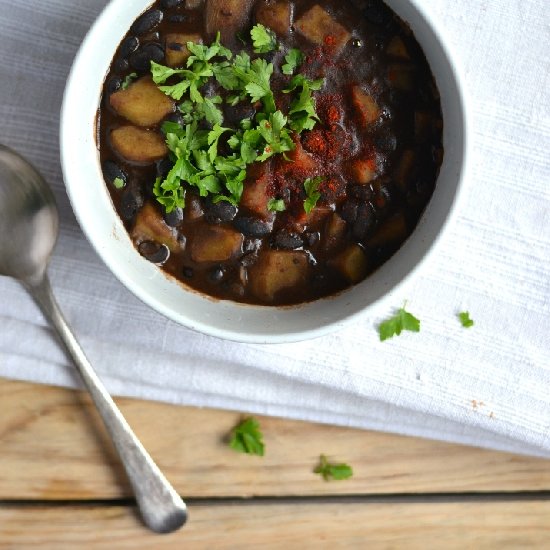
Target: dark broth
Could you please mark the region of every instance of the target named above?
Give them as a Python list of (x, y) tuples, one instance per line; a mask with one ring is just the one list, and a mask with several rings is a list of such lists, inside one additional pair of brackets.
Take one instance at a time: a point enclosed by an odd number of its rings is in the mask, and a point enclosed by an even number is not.
[[(302, 16), (317, 4), (350, 33), (340, 52), (329, 32), (318, 45), (291, 26), (286, 34), (276, 33), (280, 49), (264, 56), (275, 65), (271, 83), (277, 108), (288, 113), (289, 94), (281, 93), (291, 79), (280, 71), (289, 48), (300, 48), (307, 60), (297, 71), (312, 79), (325, 78), (322, 89), (313, 93), (320, 122), (296, 138), (296, 148), (286, 161), (280, 154), (264, 163), (249, 164), (243, 198), (236, 209), (226, 202), (214, 204), (187, 185), (186, 204), (180, 221), (178, 211), (168, 216), (151, 191), (157, 175), (164, 176), (172, 164), (165, 159), (147, 162), (128, 161), (113, 144), (112, 130), (130, 124), (111, 105), (110, 99), (129, 74), (146, 75), (148, 56), (165, 65), (166, 36), (172, 33), (199, 34), (207, 45), (216, 37), (205, 30), (206, 9), (200, 2), (185, 0), (197, 8), (187, 10), (185, 2), (156, 2), (150, 9), (163, 11), (162, 22), (137, 36), (131, 29), (116, 53), (105, 83), (99, 117), (99, 147), (106, 182), (116, 209), (139, 251), (185, 284), (212, 297), (256, 304), (277, 305), (295, 304), (328, 296), (359, 282), (394, 254), (413, 230), (433, 192), (443, 155), (441, 109), (437, 88), (423, 52), (407, 25), (380, 1), (297, 0), (291, 3), (292, 24), (303, 22)], [(233, 107), (223, 104), (224, 126), (237, 127), (241, 119), (253, 113), (250, 101), (246, 100)], [(304, 210), (304, 180), (321, 175), (318, 204), (308, 216)], [(243, 50), (255, 58), (249, 38), (244, 45), (229, 26), (222, 29), (222, 43), (235, 52)], [(248, 38), (251, 27), (259, 20), (270, 27), (259, 6), (270, 2), (256, 0), (239, 31)], [(198, 242), (222, 247), (228, 234), (234, 241), (229, 259), (218, 259), (210, 249), (203, 260)], [(286, 211), (272, 213), (265, 210), (265, 199), (282, 199)], [(148, 128), (158, 134), (163, 120), (179, 120), (175, 111)], [(126, 185), (117, 189), (112, 181), (121, 171)], [(227, 91), (217, 87), (204, 92), (227, 97)], [(231, 18), (233, 0), (227, 0), (226, 15)], [(166, 262), (166, 249), (159, 249), (160, 242), (172, 249)]]

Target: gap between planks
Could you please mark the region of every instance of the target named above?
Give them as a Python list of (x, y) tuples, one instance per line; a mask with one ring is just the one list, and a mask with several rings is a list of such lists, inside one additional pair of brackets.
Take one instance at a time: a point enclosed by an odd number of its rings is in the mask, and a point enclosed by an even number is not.
[[(242, 415), (235, 412), (212, 410), (117, 398), (117, 403), (150, 453), (180, 493), (187, 498), (272, 496), (355, 495), (529, 491), (550, 491), (550, 461), (395, 435), (259, 416), (265, 438), (266, 456), (262, 458), (238, 454), (228, 448), (224, 438)], [(71, 390), (11, 381), (0, 380), (0, 472), (0, 500), (75, 500), (114, 499), (128, 497), (131, 493), (118, 460), (93, 408), (84, 394)], [(313, 471), (321, 452), (335, 460), (349, 462), (354, 468), (354, 478), (340, 482), (324, 483)]]

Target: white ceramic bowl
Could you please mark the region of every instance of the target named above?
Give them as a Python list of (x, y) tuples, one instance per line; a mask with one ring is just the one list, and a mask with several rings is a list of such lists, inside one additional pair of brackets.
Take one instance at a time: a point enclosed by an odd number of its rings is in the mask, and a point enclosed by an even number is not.
[(387, 4), (410, 25), (430, 64), (440, 91), (444, 123), (444, 159), (434, 194), (414, 232), (394, 256), (363, 282), (336, 296), (294, 307), (259, 307), (214, 300), (184, 288), (138, 254), (114, 208), (103, 180), (95, 138), (95, 123), (102, 86), (116, 48), (136, 17), (151, 4), (151, 0), (114, 0), (109, 3), (88, 33), (77, 55), (67, 82), (61, 116), (61, 159), (67, 191), (75, 213), (86, 236), (107, 265), (123, 284), (148, 305), (186, 327), (219, 337), (245, 342), (270, 343), (295, 341), (320, 336), (343, 325), (381, 305), (391, 291), (397, 291), (419, 273), (420, 269), (436, 251), (436, 245), (454, 217), (460, 187), (466, 170), (467, 146), (466, 107), (457, 69), (439, 29), (435, 27), (421, 0), (386, 0)]

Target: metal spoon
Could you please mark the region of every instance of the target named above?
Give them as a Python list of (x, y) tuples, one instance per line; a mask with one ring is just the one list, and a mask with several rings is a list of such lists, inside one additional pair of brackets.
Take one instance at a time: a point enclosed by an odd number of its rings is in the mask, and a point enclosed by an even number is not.
[(85, 355), (64, 318), (52, 292), (46, 272), (47, 265), (58, 235), (58, 212), (53, 194), (41, 175), (21, 156), (0, 144), (0, 274), (18, 279), (33, 297), (58, 334), (74, 362), (110, 434), (134, 491), (142, 517), (146, 525), (154, 531), (161, 533), (171, 532), (181, 527), (187, 519), (186, 505), (169, 483), (135, 435), (101, 382)]

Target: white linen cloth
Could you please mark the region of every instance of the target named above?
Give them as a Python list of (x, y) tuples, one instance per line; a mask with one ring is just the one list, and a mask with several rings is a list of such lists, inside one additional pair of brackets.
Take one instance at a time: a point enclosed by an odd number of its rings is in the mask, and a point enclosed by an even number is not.
[[(550, 19), (547, 0), (478, 0), (466, 3), (461, 0), (430, 0), (430, 11), (446, 32), (454, 52), (462, 61), (472, 103), (473, 168), (459, 219), (424, 275), (403, 295), (393, 296), (396, 309), (408, 299), (408, 309), (421, 319), (421, 330), (379, 343), (376, 325), (393, 311), (381, 311), (378, 318), (367, 318), (335, 334), (316, 340), (286, 345), (246, 345), (223, 341), (188, 331), (145, 306), (115, 279), (88, 244), (73, 216), (63, 187), (58, 150), (58, 118), (65, 80), (79, 43), (107, 0), (70, 1), (66, 0), (0, 0), (0, 141), (28, 156), (54, 188), (61, 211), (61, 234), (49, 271), (59, 302), (88, 355), (112, 393), (183, 404), (232, 409), (417, 435), (550, 457), (550, 60)], [(0, 376), (68, 386), (79, 384), (74, 370), (33, 302), (16, 282), (0, 276)], [(463, 329), (455, 315), (466, 308), (476, 322), (474, 328)]]

